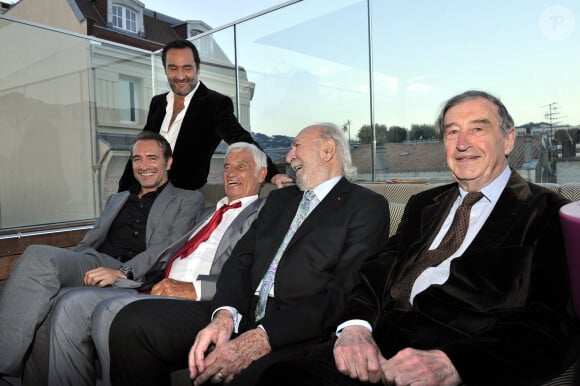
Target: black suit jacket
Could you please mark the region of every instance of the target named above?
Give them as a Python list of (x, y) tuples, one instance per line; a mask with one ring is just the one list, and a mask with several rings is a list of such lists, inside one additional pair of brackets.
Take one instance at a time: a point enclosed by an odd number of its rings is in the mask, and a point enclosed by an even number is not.
[[(292, 344), (329, 338), (339, 313), (342, 309), (347, 296), (357, 280), (359, 268), (366, 259), (378, 253), (386, 244), (389, 228), (389, 205), (383, 196), (349, 182), (343, 178), (337, 184), (304, 221), (288, 245), (278, 267), (275, 280), (275, 307), (268, 307), (265, 317), (261, 321), (267, 332), (273, 350)], [(224, 265), (217, 283), (217, 291), (212, 301), (212, 309), (223, 306), (232, 306), (241, 312), (249, 327), (253, 327), (254, 309), (252, 302), (255, 291), (284, 237), (295, 214), (303, 194), (295, 185), (272, 191), (257, 218), (248, 231), (237, 244), (230, 258)]]
[[(194, 190), (199, 188), (207, 182), (211, 158), (221, 139), (230, 144), (236, 142), (245, 142), (254, 144), (260, 147), (254, 140), (249, 132), (241, 126), (233, 113), (233, 105), (231, 99), (208, 88), (201, 81), (199, 86), (191, 100), (183, 120), (173, 151), (173, 163), (169, 174), (169, 178), (173, 185), (179, 188)], [(159, 133), (165, 116), (167, 104), (165, 93), (153, 97), (150, 104), (147, 120), (144, 130), (149, 130)], [(136, 181), (132, 171), (131, 160), (129, 160), (119, 183), (119, 191), (126, 190)], [(274, 175), (280, 172), (268, 157), (268, 181)]]
[(578, 330), (577, 322), (569, 311), (570, 294), (566, 260), (557, 210), (567, 201), (562, 196), (526, 181), (513, 171), (508, 183), (486, 223), (463, 255), (452, 261), (449, 280), (441, 285), (433, 285), (415, 297), (413, 311), (406, 313), (397, 311), (389, 289), (413, 264), (420, 252), (430, 245), (458, 192), (457, 183), (424, 191), (410, 199), (397, 232), (390, 240), (384, 253), (362, 269), (364, 279), (354, 291), (341, 321), (358, 318), (369, 321), (374, 327), (374, 336), (384, 356), (388, 358), (404, 347), (423, 349), (440, 349), (446, 353), (467, 385), (533, 385), (559, 375), (577, 356)]

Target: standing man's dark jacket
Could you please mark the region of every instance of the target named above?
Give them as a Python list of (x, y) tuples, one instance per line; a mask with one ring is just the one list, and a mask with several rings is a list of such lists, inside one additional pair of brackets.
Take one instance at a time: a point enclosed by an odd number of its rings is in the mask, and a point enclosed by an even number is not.
[[(175, 187), (191, 190), (198, 189), (206, 183), (210, 167), (211, 157), (222, 139), (229, 144), (236, 142), (245, 142), (254, 144), (260, 147), (258, 143), (254, 141), (250, 133), (241, 126), (233, 113), (233, 105), (230, 98), (207, 88), (201, 81), (191, 100), (183, 120), (173, 151), (173, 162), (169, 175), (169, 179)], [(151, 101), (146, 124), (143, 130), (149, 130), (159, 133), (166, 113), (167, 101), (167, 93), (154, 96)], [(119, 191), (127, 190), (135, 180), (131, 168), (130, 159), (119, 183)], [(280, 172), (268, 157), (268, 172), (266, 180), (270, 180), (272, 176)]]

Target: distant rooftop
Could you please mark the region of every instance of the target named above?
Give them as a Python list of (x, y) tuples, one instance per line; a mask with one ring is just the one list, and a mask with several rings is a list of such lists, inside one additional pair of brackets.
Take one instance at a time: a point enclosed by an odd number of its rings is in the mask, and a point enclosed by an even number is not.
[[(443, 146), (440, 141), (418, 141), (416, 142), (392, 143), (385, 144), (383, 148), (378, 147), (377, 152), (377, 161), (375, 165), (375, 170), (380, 170), (384, 164), (385, 171), (398, 172), (408, 172), (447, 171), (447, 166)], [(354, 145), (351, 152), (352, 154), (353, 162), (357, 167), (360, 173), (371, 173), (371, 144), (361, 144), (359, 145)], [(516, 169), (521, 168), (524, 163), (525, 157), (525, 143), (523, 136), (516, 136), (516, 140), (514, 149), (509, 157), (509, 163), (511, 167)], [(541, 138), (538, 134), (531, 136), (531, 159), (539, 159), (541, 154)]]

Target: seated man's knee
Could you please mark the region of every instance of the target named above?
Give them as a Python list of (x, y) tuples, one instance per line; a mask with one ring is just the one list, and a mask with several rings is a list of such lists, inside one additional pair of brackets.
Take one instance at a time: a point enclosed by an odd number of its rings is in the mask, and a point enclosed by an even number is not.
[(60, 296), (53, 307), (52, 316), (53, 320), (59, 320), (68, 319), (79, 314), (79, 310), (85, 305), (86, 299), (84, 295), (84, 291), (75, 290), (67, 292)]
[(128, 304), (138, 299), (137, 295), (132, 295), (126, 294), (124, 295), (107, 299), (101, 302), (96, 306), (91, 318), (92, 326), (92, 333), (94, 341), (108, 341), (108, 337), (111, 325), (116, 316), (122, 308), (123, 308)]
[(54, 255), (56, 250), (57, 252), (60, 248), (44, 245), (31, 245), (27, 247), (18, 260), (15, 266), (14, 270), (21, 269), (27, 269), (33, 268), (37, 271), (40, 266), (51, 264), (50, 257)]
[(109, 333), (109, 337), (112, 341), (117, 338), (122, 339), (127, 339), (128, 336), (133, 335), (136, 331), (136, 326), (140, 329), (147, 329), (146, 325), (148, 318), (148, 312), (147, 308), (141, 307), (139, 302), (135, 302), (127, 305), (122, 308), (117, 312), (112, 321)]

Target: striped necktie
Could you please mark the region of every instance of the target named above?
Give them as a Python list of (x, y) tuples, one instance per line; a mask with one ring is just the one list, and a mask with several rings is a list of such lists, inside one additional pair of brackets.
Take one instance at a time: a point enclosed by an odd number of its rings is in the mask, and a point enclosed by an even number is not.
[(257, 322), (264, 317), (267, 302), (269, 294), (274, 285), (275, 274), (279, 263), (286, 248), (292, 238), (304, 220), (308, 216), (312, 202), (317, 202), (318, 199), (312, 190), (308, 190), (304, 194), (294, 218), (281, 244), (278, 249), (276, 254), (261, 281), (261, 284), (258, 301), (255, 311), (255, 318)]
[(439, 264), (457, 251), (463, 242), (469, 225), (470, 212), (473, 205), (483, 197), (482, 192), (470, 192), (464, 198), (462, 203), (456, 211), (451, 226), (436, 249), (430, 250), (425, 249), (420, 255), (409, 271), (397, 282), (391, 287), (391, 295), (398, 302), (399, 306), (402, 310), (408, 311), (412, 309), (410, 302), (410, 294), (415, 281), (420, 274), (426, 269)]

